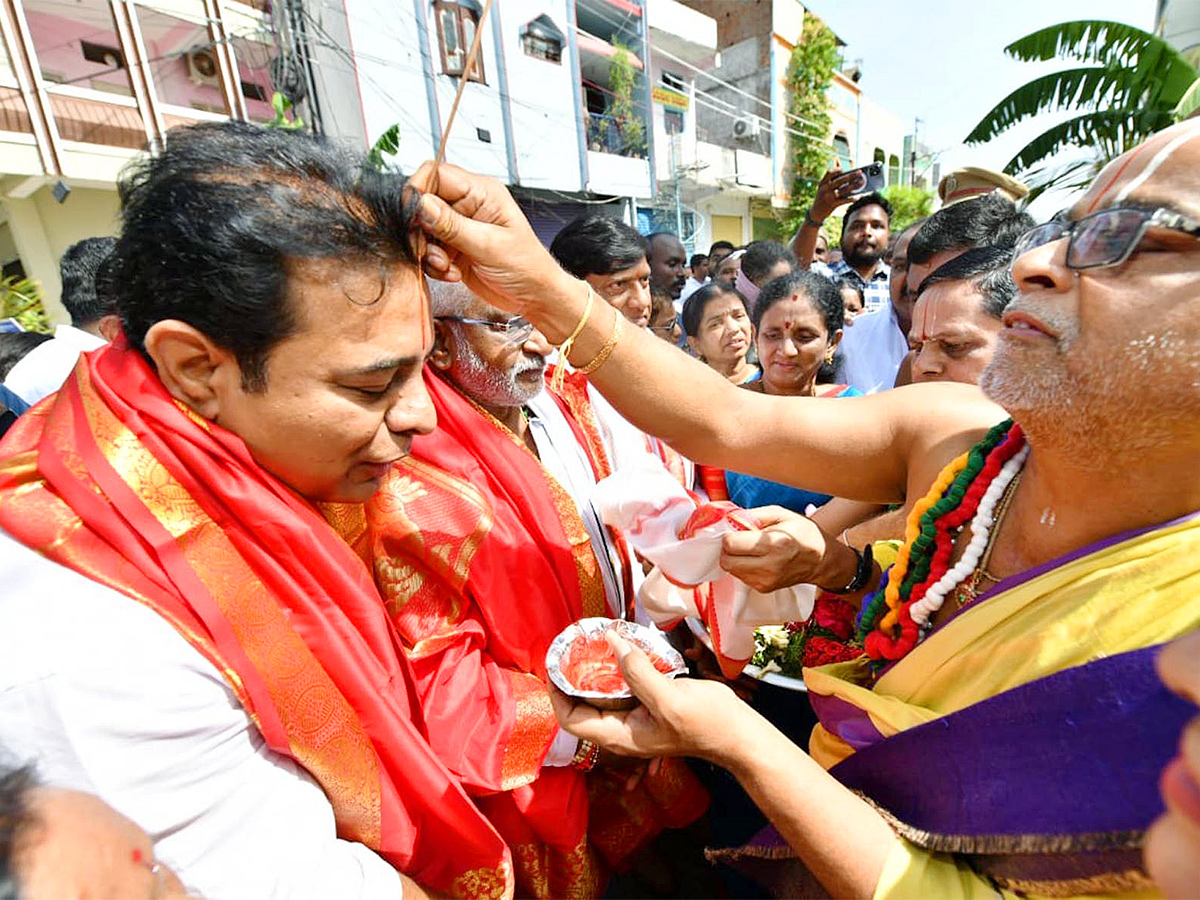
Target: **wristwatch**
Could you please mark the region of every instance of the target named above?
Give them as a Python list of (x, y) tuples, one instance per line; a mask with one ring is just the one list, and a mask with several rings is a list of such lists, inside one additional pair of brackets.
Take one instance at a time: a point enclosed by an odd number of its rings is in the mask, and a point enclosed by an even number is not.
[(849, 548), (856, 554), (857, 560), (856, 571), (852, 579), (845, 587), (836, 590), (825, 588), (832, 594), (848, 594), (862, 590), (868, 583), (873, 572), (873, 546), (868, 542), (861, 551), (853, 547)]
[(814, 227), (820, 229), (823, 223), (819, 221), (814, 220), (811, 215), (811, 207), (805, 212), (805, 223)]

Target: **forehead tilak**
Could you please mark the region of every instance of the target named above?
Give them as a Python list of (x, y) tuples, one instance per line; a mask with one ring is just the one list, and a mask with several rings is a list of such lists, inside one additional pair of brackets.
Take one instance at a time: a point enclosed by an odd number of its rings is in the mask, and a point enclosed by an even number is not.
[(1191, 127), (1185, 129), (1161, 146), (1149, 161), (1144, 169), (1118, 190), (1116, 186), (1132, 164), (1154, 148), (1155, 142), (1152, 138), (1133, 150), (1098, 192), (1086, 209), (1084, 215), (1092, 213), (1111, 196), (1111, 205), (1117, 205), (1129, 198), (1133, 192), (1142, 187), (1179, 149), (1192, 140), (1200, 136), (1200, 127)]

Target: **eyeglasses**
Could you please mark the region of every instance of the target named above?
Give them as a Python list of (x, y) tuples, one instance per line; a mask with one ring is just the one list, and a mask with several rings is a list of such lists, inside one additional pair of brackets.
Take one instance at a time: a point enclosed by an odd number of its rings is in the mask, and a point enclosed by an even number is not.
[(1165, 208), (1146, 209), (1122, 207), (1107, 209), (1072, 222), (1059, 217), (1028, 231), (1017, 240), (1013, 252), (1013, 261), (1032, 249), (1065, 237), (1069, 239), (1066, 258), (1067, 267), (1076, 270), (1120, 265), (1132, 254), (1150, 227), (1161, 227), (1200, 238), (1200, 222)]
[(483, 326), (494, 332), (503, 334), (506, 340), (513, 344), (523, 344), (535, 330), (533, 324), (523, 317), (515, 317), (503, 322), (456, 316), (438, 316), (438, 320), (458, 322), (466, 324)]

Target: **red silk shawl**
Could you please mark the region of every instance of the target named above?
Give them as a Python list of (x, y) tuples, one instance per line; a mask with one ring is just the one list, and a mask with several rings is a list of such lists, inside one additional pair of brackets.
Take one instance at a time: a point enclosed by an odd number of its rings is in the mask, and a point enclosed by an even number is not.
[[(411, 455), (400, 461), (378, 495), (368, 503), (365, 544), (352, 531), (347, 534), (374, 563), (378, 584), (408, 650), (433, 748), (459, 778), (512, 848), (519, 891), (538, 897), (594, 896), (604, 882), (594, 851), (617, 866), (663, 828), (683, 826), (705, 810), (708, 798), (681, 765), (671, 764), (642, 788), (622, 796), (569, 767), (541, 767), (558, 727), (545, 688), (544, 656), (553, 637), (580, 616), (609, 615), (598, 563), (573, 500), (511, 431), (427, 369), (426, 380), (439, 420), (435, 432), (415, 439)], [(587, 401), (584, 377), (577, 375), (555, 399), (600, 477), (609, 472)]]
[(29, 547), (158, 611), (223, 673), (273, 751), (294, 759), (317, 779), (332, 803), (340, 837), (364, 843), (417, 882), (458, 896), (511, 897), (513, 886), (509, 851), (428, 745), (408, 666), (367, 569), (310, 504), (258, 466), (239, 437), (198, 417), (172, 399), (142, 357), (121, 340), (84, 357), (62, 389), (23, 417), (0, 444), (0, 526)]

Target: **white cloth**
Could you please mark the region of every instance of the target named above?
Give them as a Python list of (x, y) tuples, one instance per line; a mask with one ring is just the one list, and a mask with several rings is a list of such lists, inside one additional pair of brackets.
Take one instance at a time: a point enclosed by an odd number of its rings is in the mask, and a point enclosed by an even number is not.
[(148, 831), (158, 854), (198, 896), (209, 898), (399, 898), (403, 887), (396, 870), (364, 845), (338, 839), (331, 805), (318, 784), (300, 766), (268, 749), (221, 674), (162, 617), (142, 604), (46, 559), (0, 530), (0, 747), (21, 761), (34, 761), (45, 783), (94, 793)]
[(38, 345), (12, 367), (4, 381), (4, 386), (31, 405), (59, 390), (73, 369), (81, 353), (97, 349), (106, 343), (104, 339), (69, 325), (58, 325), (53, 338)]
[[(672, 625), (686, 617), (698, 617), (706, 623), (723, 669), (732, 668), (726, 674), (735, 676), (755, 652), (754, 630), (757, 626), (803, 620), (811, 614), (817, 590), (811, 585), (798, 585), (765, 594), (751, 588), (719, 567), (723, 536), (736, 529), (733, 523), (712, 506), (700, 507), (663, 468), (628, 468), (601, 481), (597, 488), (598, 503), (606, 523), (623, 531), (636, 551), (657, 566), (645, 580), (638, 598), (655, 624)], [(692, 587), (711, 583), (711, 605), (702, 608)], [(681, 537), (696, 515), (710, 512), (712, 520), (695, 528), (689, 536)]]
[(708, 283), (707, 279), (704, 281), (697, 281), (694, 277), (689, 276), (682, 290), (679, 298), (673, 302), (677, 313), (681, 313), (683, 305), (690, 296), (706, 284)]
[[(541, 463), (574, 501), (598, 561), (610, 616), (622, 618), (625, 601), (622, 593), (623, 569), (621, 560), (591, 499), (597, 482), (590, 461), (558, 405), (548, 391), (544, 390), (525, 405), (530, 413), (528, 423)], [(565, 766), (571, 763), (578, 748), (578, 738), (560, 729), (543, 761), (543, 766)]]
[[(609, 451), (614, 472), (627, 467), (644, 467), (648, 457), (662, 462), (651, 445), (659, 439), (649, 437), (621, 415), (589, 381), (588, 394), (606, 446)], [(695, 465), (691, 460), (681, 457), (684, 468), (684, 479), (690, 488), (695, 482)]]
[(838, 380), (849, 384), (866, 394), (890, 389), (894, 386), (899, 366), (909, 350), (906, 335), (901, 332), (894, 308), (890, 303), (871, 313), (860, 314), (844, 331), (840, 347), (843, 361)]
[(610, 617), (622, 617), (626, 599), (622, 592), (623, 572), (622, 561), (591, 498), (596, 485), (596, 478), (587, 452), (580, 444), (560, 408), (548, 391), (544, 390), (525, 405), (530, 413), (528, 424), (542, 464), (574, 501), (599, 563)]

